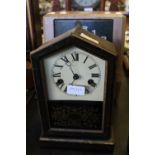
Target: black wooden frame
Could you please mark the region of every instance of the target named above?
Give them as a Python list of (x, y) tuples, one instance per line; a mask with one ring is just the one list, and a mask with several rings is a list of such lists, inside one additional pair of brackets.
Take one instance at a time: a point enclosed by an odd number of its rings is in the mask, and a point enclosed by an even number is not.
[[(93, 37), (95, 36), (86, 31), (79, 28), (77, 29), (79, 30), (75, 29), (75, 34), (74, 32), (69, 34), (68, 35), (68, 31), (63, 37), (58, 37), (52, 42), (47, 45), (46, 44), (35, 51), (31, 53), (31, 57), (32, 61), (33, 69), (34, 76), (36, 89), (39, 103), (41, 118), (43, 132), (43, 136), (48, 137), (55, 137), (68, 138), (66, 137), (75, 138), (103, 139), (107, 139), (110, 137), (111, 127), (111, 115), (113, 99), (114, 88), (115, 78), (115, 69), (116, 53), (112, 55), (112, 52), (105, 49), (101, 48), (101, 45), (96, 45), (89, 41), (85, 39), (80, 37), (78, 33), (76, 33), (77, 30), (78, 31), (82, 33), (86, 33), (89, 37)], [(43, 59), (49, 55), (69, 46), (76, 46), (87, 51), (88, 52), (102, 59), (107, 60), (108, 66), (107, 80), (106, 89), (106, 97), (104, 123), (104, 129), (100, 132), (82, 132), (66, 131), (61, 131), (63, 130), (58, 131), (54, 131), (50, 129), (48, 107), (48, 101), (46, 89), (46, 85), (44, 82), (45, 77), (44, 73), (43, 64)], [(102, 45), (101, 39), (100, 41), (99, 37), (95, 37), (96, 40), (99, 39), (99, 41)], [(112, 48), (111, 46), (109, 43), (109, 49)]]

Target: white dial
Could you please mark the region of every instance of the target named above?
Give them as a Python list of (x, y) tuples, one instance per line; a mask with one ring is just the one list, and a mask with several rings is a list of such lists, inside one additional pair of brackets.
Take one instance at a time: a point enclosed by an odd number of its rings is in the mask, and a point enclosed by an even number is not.
[(84, 50), (74, 46), (61, 50), (55, 54), (50, 54), (52, 55), (47, 57), (43, 60), (45, 75), (48, 97), (49, 100), (80, 100), (103, 101), (104, 99), (106, 87), (107, 73), (107, 61), (95, 56), (92, 54)]
[(81, 87), (85, 87), (83, 88), (85, 91), (83, 95), (86, 95), (92, 93), (99, 83), (101, 74), (100, 71), (98, 64), (93, 60), (91, 56), (83, 54), (78, 51), (74, 51), (72, 52), (67, 54), (57, 60), (54, 65), (52, 72), (53, 78), (56, 85), (59, 89), (65, 93), (72, 95), (77, 95), (77, 94), (73, 92), (73, 94), (68, 92), (67, 89), (67, 87), (71, 85), (77, 87), (71, 87), (76, 89), (73, 91), (80, 90), (77, 88)]

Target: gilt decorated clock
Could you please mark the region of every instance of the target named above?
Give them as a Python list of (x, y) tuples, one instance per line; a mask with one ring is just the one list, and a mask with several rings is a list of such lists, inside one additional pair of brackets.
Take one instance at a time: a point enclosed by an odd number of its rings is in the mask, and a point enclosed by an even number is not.
[(41, 117), (42, 125), (42, 134), (40, 140), (43, 143), (47, 143), (53, 145), (63, 145), (65, 146), (71, 144), (77, 147), (78, 145), (83, 146), (102, 146), (104, 140), (110, 138), (111, 125), (110, 120), (114, 89), (116, 52), (114, 46), (111, 42), (100, 38), (89, 32), (78, 27), (59, 36), (37, 49), (31, 53), (31, 58), (33, 66), (33, 70)]

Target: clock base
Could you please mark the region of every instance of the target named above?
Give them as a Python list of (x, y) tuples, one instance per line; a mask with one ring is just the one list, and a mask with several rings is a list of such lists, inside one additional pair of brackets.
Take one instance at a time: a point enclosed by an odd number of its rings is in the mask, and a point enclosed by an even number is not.
[(113, 134), (111, 134), (111, 138), (107, 140), (90, 139), (77, 139), (71, 138), (57, 138), (42, 136), (40, 138), (40, 146), (43, 148), (57, 148), (73, 150), (72, 149), (95, 151), (100, 151), (108, 153), (113, 153), (115, 144)]

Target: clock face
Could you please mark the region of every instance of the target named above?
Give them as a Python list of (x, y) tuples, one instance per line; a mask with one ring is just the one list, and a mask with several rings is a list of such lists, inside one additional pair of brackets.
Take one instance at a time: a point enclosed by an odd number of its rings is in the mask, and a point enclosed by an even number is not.
[(67, 94), (74, 95), (86, 95), (92, 93), (99, 83), (101, 74), (100, 69), (98, 65), (92, 57), (88, 55), (82, 53), (77, 50), (78, 51), (72, 51), (61, 57), (55, 62), (52, 72), (54, 81), (56, 85), (60, 90), (61, 91)]
[(99, 3), (99, 0), (74, 0), (75, 5), (77, 5), (77, 7), (82, 8), (86, 8), (91, 7), (92, 8), (96, 7)]
[(79, 48), (75, 47), (71, 47), (60, 51), (60, 52), (54, 55), (49, 56), (49, 57), (44, 59), (44, 66), (46, 79), (48, 96), (49, 100), (99, 100), (103, 101), (104, 99), (105, 90), (106, 84), (106, 76), (107, 62)]

